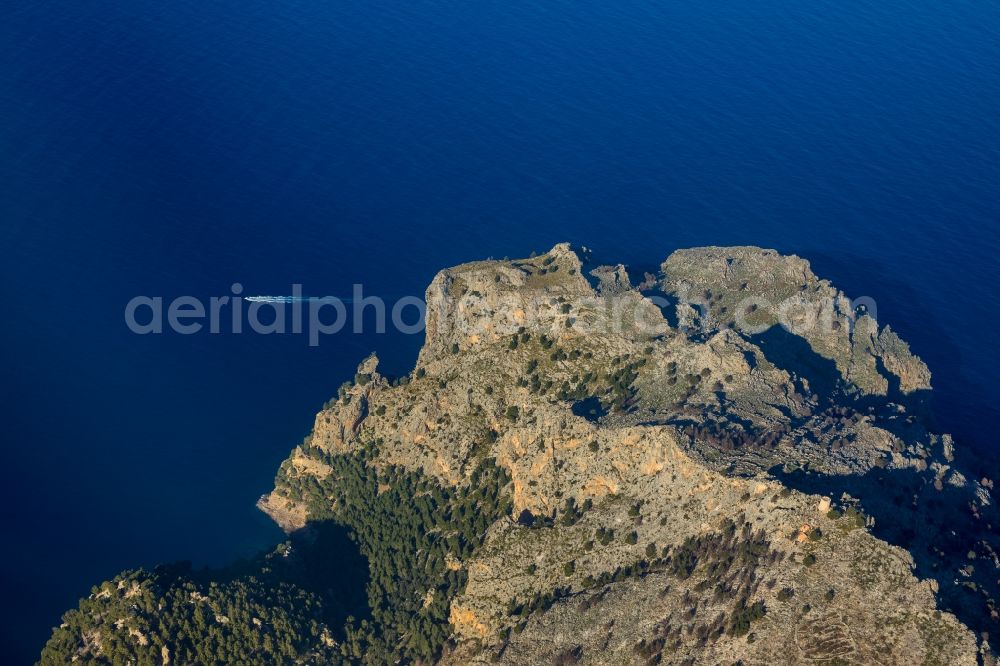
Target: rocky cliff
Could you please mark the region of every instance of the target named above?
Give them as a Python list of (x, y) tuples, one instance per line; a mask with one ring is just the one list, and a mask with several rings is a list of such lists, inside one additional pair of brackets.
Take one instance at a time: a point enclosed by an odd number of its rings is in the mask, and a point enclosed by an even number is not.
[[(324, 637), (323, 650), (301, 648), (298, 661), (419, 662), (468, 663), (884, 663), (972, 664), (991, 658), (987, 638), (994, 622), (998, 570), (989, 479), (969, 480), (956, 467), (952, 438), (933, 431), (929, 418), (930, 371), (892, 330), (879, 324), (872, 303), (856, 302), (813, 274), (807, 261), (756, 247), (704, 248), (674, 252), (636, 287), (623, 267), (593, 267), (565, 243), (529, 260), (475, 262), (439, 272), (427, 289), (426, 340), (413, 371), (404, 377), (383, 377), (374, 354), (317, 416), (311, 436), (281, 465), (274, 488), (258, 505), (291, 534), (331, 521), (349, 528), (370, 565), (369, 618), (313, 633)], [(78, 656), (95, 657), (94, 638), (79, 637)]]

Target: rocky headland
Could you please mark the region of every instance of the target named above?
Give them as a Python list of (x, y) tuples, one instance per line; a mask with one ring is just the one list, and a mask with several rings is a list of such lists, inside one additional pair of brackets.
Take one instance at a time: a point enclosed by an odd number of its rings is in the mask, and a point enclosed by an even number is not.
[[(586, 254), (563, 244), (530, 259), (475, 262), (439, 272), (426, 291), (426, 339), (412, 373), (386, 378), (373, 354), (316, 417), (311, 435), (291, 452), (259, 506), (292, 536), (274, 552), (231, 572), (132, 571), (100, 586), (63, 620), (44, 650), (41, 663), (260, 663), (629, 664), (636, 663), (992, 664), (989, 637), (997, 620), (998, 559), (991, 480), (970, 478), (960, 469), (961, 451), (947, 434), (936, 432), (930, 412), (931, 372), (892, 329), (876, 320), (871, 304), (853, 300), (813, 273), (806, 260), (755, 247), (699, 248), (671, 253), (654, 274), (631, 278), (624, 266), (589, 266)], [(340, 560), (319, 555), (329, 525), (347, 530), (358, 551), (366, 599), (350, 599), (337, 574), (350, 575)]]

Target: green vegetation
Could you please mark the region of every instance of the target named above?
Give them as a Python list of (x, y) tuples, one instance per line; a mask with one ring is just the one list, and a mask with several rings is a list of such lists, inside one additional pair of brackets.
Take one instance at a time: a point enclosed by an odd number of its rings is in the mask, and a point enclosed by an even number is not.
[[(315, 524), (343, 524), (368, 564), (367, 609), (362, 599), (341, 600), (308, 592), (314, 588), (277, 574), (290, 558), (273, 557), (237, 576), (198, 577), (177, 568), (127, 572), (103, 585), (64, 618), (64, 626), (55, 631), (43, 653), (42, 664), (68, 664), (73, 656), (87, 649), (91, 664), (162, 664), (161, 649), (168, 648), (172, 663), (217, 665), (246, 664), (359, 663), (374, 664), (429, 662), (438, 657), (449, 635), (448, 615), (452, 599), (465, 587), (466, 572), (456, 563), (471, 556), (481, 545), (488, 527), (513, 509), (505, 491), (511, 479), (492, 459), (481, 459), (466, 488), (446, 488), (419, 473), (392, 466), (374, 466), (378, 447), (371, 445), (353, 454), (331, 455), (306, 445), (305, 452), (334, 470), (326, 479), (295, 474), (286, 463), (279, 471), (275, 486), (284, 494), (306, 504)], [(332, 576), (358, 580), (364, 577), (343, 569), (344, 557), (329, 557), (341, 565), (333, 571), (325, 559), (314, 568)], [(371, 617), (359, 621), (345, 616), (356, 609)]]
[[(714, 602), (729, 600), (733, 602), (728, 613), (719, 613), (711, 622), (698, 624), (697, 612), (700, 605), (690, 591), (685, 593), (684, 602), (688, 608), (678, 626), (670, 619), (657, 624), (657, 634), (653, 639), (640, 641), (635, 647), (635, 653), (652, 663), (659, 663), (665, 650), (676, 650), (685, 635), (695, 634), (703, 645), (724, 635), (741, 636), (748, 633), (752, 623), (765, 615), (767, 610), (763, 601), (750, 602), (761, 581), (756, 571), (759, 565), (777, 561), (782, 555), (771, 549), (763, 531), (753, 532), (750, 524), (741, 516), (742, 529), (732, 520), (725, 521), (720, 532), (689, 538), (681, 545), (674, 548), (665, 548), (663, 557), (649, 560), (644, 559), (627, 566), (604, 572), (597, 576), (587, 576), (577, 594), (587, 594), (584, 590), (605, 588), (586, 597), (579, 607), (585, 611), (601, 603), (611, 584), (659, 573), (682, 580), (703, 576), (692, 590), (710, 596)], [(558, 601), (573, 596), (573, 587), (558, 587), (552, 590), (537, 593), (525, 603), (513, 598), (508, 604), (508, 616), (524, 620), (533, 613), (546, 610)], [(599, 527), (598, 538), (609, 535), (611, 531)], [(568, 562), (563, 573), (570, 574)]]
[(592, 507), (592, 500), (586, 499), (582, 506), (577, 505), (574, 498), (570, 497), (565, 500), (564, 505), (560, 513), (559, 524), (563, 526), (572, 526), (582, 518), (583, 514)]
[(616, 411), (628, 411), (633, 405), (636, 392), (632, 385), (638, 377), (638, 369), (647, 362), (644, 358), (637, 361), (627, 363), (610, 374), (609, 379), (610, 387), (608, 391), (609, 395), (608, 402), (611, 408)]
[(766, 608), (763, 601), (757, 601), (747, 607), (743, 601), (732, 613), (727, 633), (733, 636), (741, 636), (748, 633), (752, 622), (763, 617), (766, 613)]
[(481, 544), (488, 526), (513, 509), (510, 500), (502, 494), (509, 481), (506, 471), (497, 467), (492, 459), (483, 460), (471, 475), (468, 487), (458, 489), (446, 488), (419, 473), (392, 466), (377, 469), (369, 463), (378, 454), (375, 445), (354, 455), (324, 455), (313, 449), (334, 471), (321, 482), (312, 477), (279, 477), (277, 486), (308, 502), (313, 518), (331, 520), (347, 526), (370, 564), (368, 599), (373, 621), (349, 627), (342, 655), (372, 663), (429, 660), (438, 655), (448, 636), (448, 614), (451, 601), (465, 586), (465, 571), (448, 564), (470, 557)]
[(866, 518), (863, 513), (853, 507), (849, 507), (844, 512), (843, 516), (844, 520), (843, 525), (846, 529), (855, 529), (864, 527), (866, 523)]
[(285, 664), (312, 662), (339, 663), (342, 657), (333, 649), (333, 634), (324, 622), (329, 610), (320, 597), (290, 583), (269, 580), (268, 568), (224, 582), (201, 583), (188, 569), (161, 567), (152, 572), (141, 570), (127, 571), (95, 588), (90, 596), (81, 601), (78, 609), (67, 612), (44, 648), (39, 663), (45, 665), (66, 664), (81, 658), (81, 663), (154, 665), (164, 663), (163, 654), (176, 664), (232, 665)]
[(548, 610), (557, 600), (565, 598), (569, 596), (571, 591), (571, 587), (558, 587), (553, 590), (537, 594), (529, 601), (525, 603), (521, 603), (514, 599), (509, 602), (507, 610), (508, 616), (513, 617), (527, 618), (535, 612)]

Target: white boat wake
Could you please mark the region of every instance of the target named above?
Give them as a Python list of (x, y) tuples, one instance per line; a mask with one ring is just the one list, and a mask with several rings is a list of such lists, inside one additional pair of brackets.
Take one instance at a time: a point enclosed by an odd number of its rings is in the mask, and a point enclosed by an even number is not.
[(352, 303), (354, 299), (341, 297), (329, 296), (322, 297), (308, 296), (277, 296), (260, 295), (256, 296), (248, 296), (243, 299), (248, 302), (271, 303), (289, 303), (315, 301), (324, 300), (322, 301), (335, 300), (345, 303)]

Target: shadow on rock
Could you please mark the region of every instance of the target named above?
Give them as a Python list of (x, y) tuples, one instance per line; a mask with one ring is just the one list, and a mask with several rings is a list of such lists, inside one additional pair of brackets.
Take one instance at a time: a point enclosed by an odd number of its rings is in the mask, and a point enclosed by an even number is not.
[(979, 506), (974, 492), (968, 485), (961, 487), (947, 483), (933, 483), (933, 477), (910, 470), (875, 469), (861, 476), (830, 476), (799, 470), (787, 473), (777, 466), (770, 472), (788, 487), (810, 494), (827, 495), (842, 506), (855, 504), (865, 514), (875, 519), (870, 531), (878, 538), (906, 549), (913, 557), (916, 577), (937, 581), (939, 606), (953, 613), (964, 623), (978, 633), (988, 631), (995, 642), (1000, 626), (996, 603), (998, 586), (997, 539), (990, 524), (997, 520), (992, 506)]

